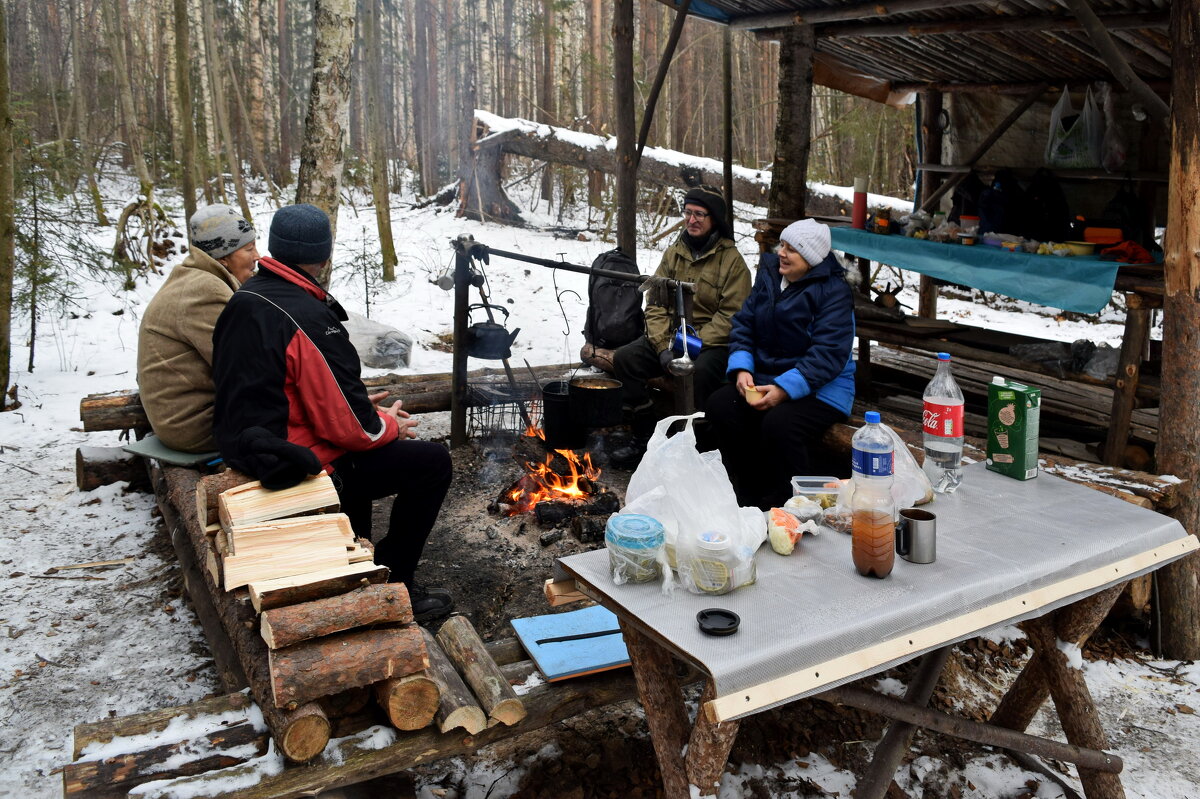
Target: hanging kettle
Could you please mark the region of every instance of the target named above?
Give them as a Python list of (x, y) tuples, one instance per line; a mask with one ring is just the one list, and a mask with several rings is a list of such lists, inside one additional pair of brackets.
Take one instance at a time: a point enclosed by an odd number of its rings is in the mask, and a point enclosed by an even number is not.
[(492, 309), (502, 311), (506, 321), (509, 315), (508, 309), (499, 305), (481, 303), (468, 306), (468, 322), (472, 312), (481, 309), (487, 313), (488, 321), (471, 324), (468, 328), (466, 339), (468, 356), (486, 360), (503, 360), (511, 357), (511, 346), (520, 330), (519, 328), (510, 333), (504, 325), (495, 321)]

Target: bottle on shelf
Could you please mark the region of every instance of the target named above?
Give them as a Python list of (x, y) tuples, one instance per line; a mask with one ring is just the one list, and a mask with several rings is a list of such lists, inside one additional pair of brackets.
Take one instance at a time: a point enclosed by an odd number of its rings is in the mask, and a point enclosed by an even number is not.
[(951, 356), (947, 353), (938, 353), (938, 366), (935, 374), (923, 392), (923, 439), (925, 458), (923, 469), (936, 493), (952, 493), (961, 485), (962, 475), (961, 463), (964, 437), (963, 423), (964, 417), (964, 397), (951, 372)]
[(855, 567), (861, 575), (882, 578), (890, 574), (894, 565), (895, 551), (894, 544), (896, 509), (891, 490), (893, 479), (893, 438), (880, 426), (880, 413), (868, 410), (865, 415), (866, 424), (856, 432), (852, 440), (852, 467), (855, 487), (851, 501), (852, 521), (852, 556)]
[(866, 229), (867, 204), (867, 178), (855, 178), (854, 182), (852, 200), (852, 227), (858, 229)]

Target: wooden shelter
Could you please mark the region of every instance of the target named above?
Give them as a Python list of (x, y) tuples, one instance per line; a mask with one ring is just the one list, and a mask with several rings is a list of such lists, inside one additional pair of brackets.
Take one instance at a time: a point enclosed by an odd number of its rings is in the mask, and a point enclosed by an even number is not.
[[(961, 0), (897, 0), (887, 3), (852, 0), (662, 0), (678, 12), (677, 29), (688, 14), (780, 42), (779, 105), (769, 218), (782, 221), (804, 217), (813, 83), (896, 105), (919, 94), (921, 138), (927, 161), (921, 164), (917, 204), (930, 208), (960, 180), (1026, 112), (1063, 86), (1080, 89), (1097, 80), (1111, 83), (1125, 108), (1147, 120), (1135, 145), (1145, 152), (1162, 151), (1166, 191), (1154, 187), (1154, 174), (1139, 175), (1147, 185), (1145, 196), (1158, 194), (1156, 223), (1166, 227), (1162, 281), (1146, 291), (1131, 291), (1128, 326), (1145, 331), (1150, 307), (1162, 307), (1164, 317), (1158, 470), (1195, 484), (1200, 475), (1200, 348), (1200, 80), (1195, 48), (1200, 39), (1200, 0), (1088, 0), (984, 2)], [(648, 125), (635, 143), (632, 70), (633, 0), (614, 0), (614, 72), (618, 117), (617, 186), (619, 241), (626, 249), (633, 246), (633, 203), (638, 157)], [(1192, 556), (1162, 569), (1158, 577), (1162, 647), (1168, 657), (1200, 658), (1200, 560)], [(956, 103), (994, 111), (1001, 118), (992, 130), (963, 131), (956, 148), (944, 145), (939, 117)], [(1130, 409), (1146, 335), (1127, 337), (1116, 385)], [(1193, 535), (1200, 534), (1200, 497), (1189, 489), (1174, 514)], [(650, 118), (677, 36), (670, 37), (644, 116)], [(936, 311), (936, 288), (923, 279), (921, 312), (931, 317)], [(1026, 151), (1041, 153), (1047, 124), (1040, 124), (1041, 139), (1026, 138)], [(731, 100), (726, 81), (726, 120), (731, 119)], [(1076, 174), (1075, 179), (1104, 179), (1103, 175)]]

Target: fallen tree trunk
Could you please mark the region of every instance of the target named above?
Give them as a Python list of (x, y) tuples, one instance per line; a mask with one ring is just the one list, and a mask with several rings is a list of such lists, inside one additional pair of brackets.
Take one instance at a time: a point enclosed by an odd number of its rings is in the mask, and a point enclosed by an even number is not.
[[(432, 373), (420, 375), (396, 375), (392, 374), (364, 379), (363, 383), (371, 392), (388, 391), (390, 395), (383, 404), (401, 400), (405, 411), (416, 414), (449, 410), (451, 373)], [(80, 417), (85, 432), (130, 429), (149, 432), (150, 427), (137, 390), (87, 395), (80, 401)], [(574, 369), (577, 364), (560, 364), (533, 367), (533, 371), (540, 381), (562, 376)], [(467, 373), (468, 381), (481, 381), (487, 378), (505, 377), (503, 369), (485, 368)]]
[(312, 639), (359, 627), (382, 623), (406, 624), (413, 621), (412, 607), (406, 587), (401, 583), (364, 586), (338, 596), (267, 610), (261, 616), (261, 633), (270, 648), (279, 649)]

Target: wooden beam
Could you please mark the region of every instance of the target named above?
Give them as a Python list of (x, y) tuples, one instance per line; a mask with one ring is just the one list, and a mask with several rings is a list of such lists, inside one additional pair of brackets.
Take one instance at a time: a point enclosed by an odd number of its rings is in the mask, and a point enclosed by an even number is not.
[[(1044, 82), (1036, 85), (1027, 93), (1017, 105), (976, 148), (965, 161), (966, 166), (974, 166), (996, 141), (1014, 124), (1016, 120), (1046, 92), (1049, 84)], [(941, 197), (953, 190), (969, 173), (964, 173), (948, 180), (921, 202), (921, 210), (928, 210), (934, 208)]]
[[(901, 82), (892, 84), (893, 91), (921, 91), (936, 90), (949, 93), (962, 92), (1012, 95), (1025, 93), (1038, 84), (1034, 82), (994, 82), (990, 83), (939, 81), (927, 81), (925, 82)], [(1096, 80), (1108, 79), (1108, 75), (1097, 75), (1089, 78), (1073, 79), (1056, 83), (1056, 86), (1065, 84), (1069, 88), (1082, 90)], [(1157, 91), (1169, 91), (1169, 83), (1151, 81), (1147, 84)]]
[[(1164, 245), (1166, 294), (1164, 306), (1161, 423), (1172, 435), (1164, 436), (1157, 452), (1157, 469), (1185, 480), (1200, 480), (1200, 407), (1195, 400), (1200, 394), (1200, 357), (1196, 348), (1200, 338), (1200, 256), (1196, 244), (1200, 239), (1200, 109), (1200, 65), (1195, 56), (1195, 43), (1200, 40), (1200, 0), (1174, 0), (1171, 7), (1173, 71), (1170, 177)], [(1157, 576), (1163, 654), (1170, 658), (1200, 660), (1200, 558), (1192, 557), (1164, 568)], [(1193, 535), (1200, 535), (1200, 491), (1189, 491), (1172, 515)]]
[[(908, 38), (931, 35), (988, 33), (1026, 31), (1071, 31), (1083, 29), (1083, 23), (1071, 16), (1054, 14), (1047, 15), (978, 17), (915, 22), (873, 23), (855, 22), (817, 27), (816, 34), (818, 39), (855, 37), (862, 38), (901, 37)], [(1111, 14), (1098, 17), (1103, 26), (1109, 30), (1142, 29), (1167, 29), (1170, 14), (1163, 12), (1146, 14)]]
[[(1146, 110), (1166, 126), (1170, 126), (1171, 114), (1170, 106), (1135, 73), (1100, 19), (1095, 13), (1087, 0), (1065, 0), (1066, 5), (1080, 22), (1100, 57), (1122, 87), (1136, 96), (1145, 105)], [(1196, 58), (1193, 52), (1190, 57)]]
[(634, 160), (634, 168), (635, 174), (653, 121), (657, 102), (667, 75), (686, 20), (691, 0), (682, 0), (679, 6), (648, 97), (639, 132)]
[(968, 6), (990, 8), (999, 4), (995, 2), (980, 3), (976, 0), (894, 0), (894, 2), (867, 2), (851, 4), (841, 4), (792, 12), (751, 15), (734, 19), (729, 26), (736, 30), (755, 30), (845, 21), (887, 17), (891, 15), (936, 9), (944, 9)]

